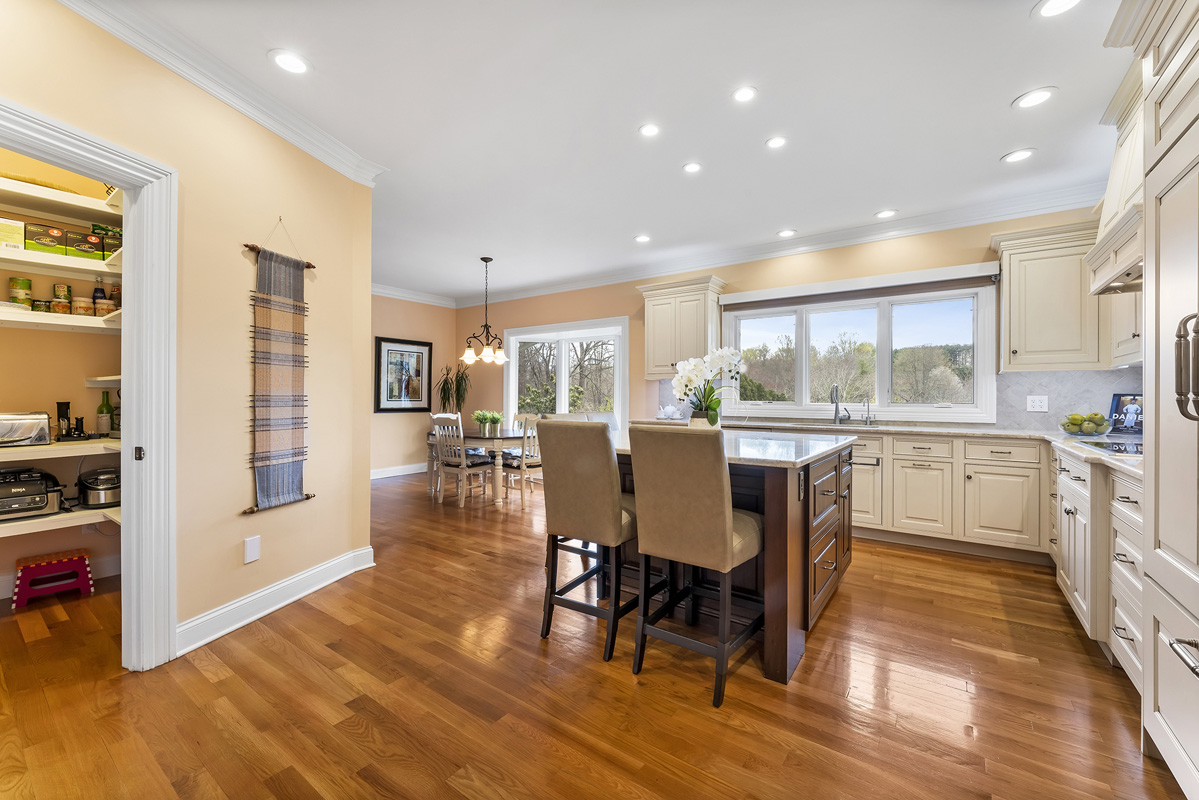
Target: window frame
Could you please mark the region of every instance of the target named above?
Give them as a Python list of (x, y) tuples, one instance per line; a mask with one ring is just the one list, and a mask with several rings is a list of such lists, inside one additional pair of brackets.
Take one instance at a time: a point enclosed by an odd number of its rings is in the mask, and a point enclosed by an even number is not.
[[(830, 403), (809, 402), (808, 356), (811, 313), (876, 308), (876, 392), (879, 402), (870, 404), (871, 415), (880, 420), (929, 422), (959, 422), (994, 423), (996, 419), (996, 383), (998, 335), (996, 287), (992, 284), (965, 289), (906, 292), (869, 299), (836, 300), (739, 311), (726, 309), (722, 316), (722, 343), (740, 350), (740, 324), (742, 320), (795, 315), (796, 384), (794, 401), (741, 401), (739, 382), (733, 384), (734, 394), (725, 401), (722, 411), (729, 416), (831, 418)], [(974, 314), (974, 403), (945, 406), (891, 403), (892, 365), (892, 308), (896, 305), (959, 299), (973, 298)], [(859, 399), (840, 404), (859, 419), (866, 406)]]
[(556, 371), (557, 408), (569, 408), (569, 354), (565, 346), (572, 342), (600, 339), (615, 339), (615, 349), (613, 409), (621, 428), (627, 427), (629, 404), (628, 316), (563, 323), (503, 329), (504, 349), (510, 360), (503, 365), (503, 412), (506, 422), (511, 424), (518, 411), (519, 348), (521, 342), (557, 342)]

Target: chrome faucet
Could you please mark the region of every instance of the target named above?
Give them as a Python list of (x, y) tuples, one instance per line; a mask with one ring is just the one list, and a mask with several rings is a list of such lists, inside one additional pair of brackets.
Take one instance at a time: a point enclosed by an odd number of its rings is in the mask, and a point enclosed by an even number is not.
[(834, 424), (840, 425), (844, 421), (849, 421), (851, 418), (849, 411), (841, 408), (839, 399), (840, 395), (839, 385), (834, 384), (830, 392), (830, 401), (834, 406)]
[(871, 399), (869, 395), (864, 399), (865, 405), (865, 411), (863, 417), (863, 421), (864, 425), (869, 426), (873, 423), (870, 414), (870, 407)]

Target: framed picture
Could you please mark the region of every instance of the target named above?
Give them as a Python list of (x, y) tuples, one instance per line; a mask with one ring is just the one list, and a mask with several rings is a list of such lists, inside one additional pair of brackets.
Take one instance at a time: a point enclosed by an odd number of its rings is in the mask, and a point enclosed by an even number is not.
[(431, 343), (382, 337), (375, 337), (375, 412), (429, 412), (431, 408)]

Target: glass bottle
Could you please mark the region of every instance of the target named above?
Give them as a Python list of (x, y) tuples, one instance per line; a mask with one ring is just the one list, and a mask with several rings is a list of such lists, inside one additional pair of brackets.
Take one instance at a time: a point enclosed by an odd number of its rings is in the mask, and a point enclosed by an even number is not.
[(108, 391), (102, 391), (102, 400), (97, 409), (97, 432), (102, 436), (106, 436), (110, 434), (112, 427), (112, 421), (114, 410), (110, 402)]

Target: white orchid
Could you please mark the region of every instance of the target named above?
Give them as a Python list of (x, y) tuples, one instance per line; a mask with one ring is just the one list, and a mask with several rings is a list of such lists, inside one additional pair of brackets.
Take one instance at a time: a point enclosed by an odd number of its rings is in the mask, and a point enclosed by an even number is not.
[(676, 375), (672, 380), (672, 387), (675, 397), (680, 400), (689, 400), (694, 411), (705, 412), (711, 424), (716, 425), (717, 411), (721, 403), (718, 395), (719, 389), (732, 388), (727, 386), (716, 388), (714, 381), (726, 375), (730, 380), (739, 377), (742, 365), (740, 352), (733, 348), (716, 348), (702, 358), (691, 358), (676, 364)]

